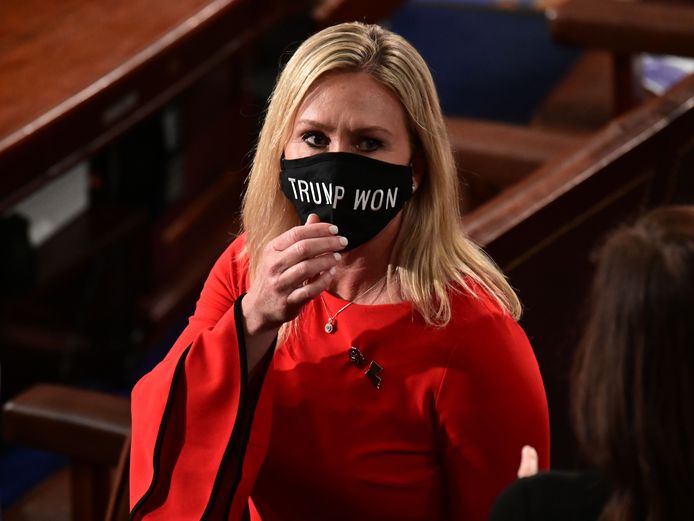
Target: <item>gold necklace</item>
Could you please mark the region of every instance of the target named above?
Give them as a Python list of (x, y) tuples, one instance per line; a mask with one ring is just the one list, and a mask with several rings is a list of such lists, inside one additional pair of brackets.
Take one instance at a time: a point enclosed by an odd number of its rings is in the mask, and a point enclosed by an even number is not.
[(376, 286), (382, 282), (383, 278), (380, 278), (371, 286), (364, 291), (359, 294), (345, 305), (338, 310), (334, 315), (331, 315), (326, 303), (321, 293), (320, 298), (328, 316), (328, 320), (324, 327), (324, 331), (328, 334), (332, 334), (336, 329), (336, 317), (342, 312), (350, 306), (359, 298), (364, 296), (374, 289)]

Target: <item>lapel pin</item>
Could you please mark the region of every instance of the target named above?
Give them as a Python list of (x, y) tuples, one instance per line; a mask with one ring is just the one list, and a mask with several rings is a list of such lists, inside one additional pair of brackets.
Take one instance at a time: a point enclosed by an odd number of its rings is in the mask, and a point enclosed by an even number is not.
[(365, 374), (374, 386), (378, 389), (380, 389), (381, 383), (381, 378), (380, 373), (384, 370), (376, 361), (371, 361), (371, 362)]
[(353, 346), (348, 349), (348, 357), (349, 361), (358, 367), (362, 366), (365, 360), (365, 358), (361, 351), (357, 347)]

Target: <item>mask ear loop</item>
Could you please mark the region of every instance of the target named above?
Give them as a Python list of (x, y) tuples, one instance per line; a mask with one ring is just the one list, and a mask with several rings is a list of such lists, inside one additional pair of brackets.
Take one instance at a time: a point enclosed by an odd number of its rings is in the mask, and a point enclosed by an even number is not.
[(412, 193), (414, 193), (417, 189), (419, 185), (418, 184), (414, 176), (414, 163), (412, 159), (409, 164), (410, 167), (413, 173), (412, 178)]
[(416, 190), (417, 190), (419, 185), (416, 181), (414, 174), (414, 167), (415, 169), (414, 163), (415, 157), (418, 152), (419, 148), (418, 143), (412, 139), (412, 144), (411, 142), (412, 149), (412, 153), (409, 165), (412, 170), (413, 174), (412, 179), (412, 191), (413, 195)]

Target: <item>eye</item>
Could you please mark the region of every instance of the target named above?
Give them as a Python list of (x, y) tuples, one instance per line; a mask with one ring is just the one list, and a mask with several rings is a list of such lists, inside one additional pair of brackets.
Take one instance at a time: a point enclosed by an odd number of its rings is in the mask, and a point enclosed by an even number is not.
[(383, 147), (382, 141), (372, 138), (363, 138), (358, 145), (358, 150), (366, 152), (370, 152), (378, 150)]
[(315, 131), (309, 131), (302, 134), (302, 140), (309, 146), (313, 148), (321, 148), (327, 146), (328, 142), (327, 137), (323, 133)]

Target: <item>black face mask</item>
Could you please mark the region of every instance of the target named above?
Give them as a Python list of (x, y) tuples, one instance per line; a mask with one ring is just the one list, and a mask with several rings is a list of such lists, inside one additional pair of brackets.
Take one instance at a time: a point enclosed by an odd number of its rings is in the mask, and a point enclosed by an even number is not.
[(373, 238), (395, 217), (412, 194), (412, 167), (388, 163), (357, 154), (341, 152), (320, 154), (293, 160), (281, 159), (281, 183), (282, 191), (295, 207), (303, 224), (311, 213), (317, 214), (321, 221), (335, 224), (339, 229), (339, 233), (347, 238), (349, 242), (346, 251), (357, 247)]

